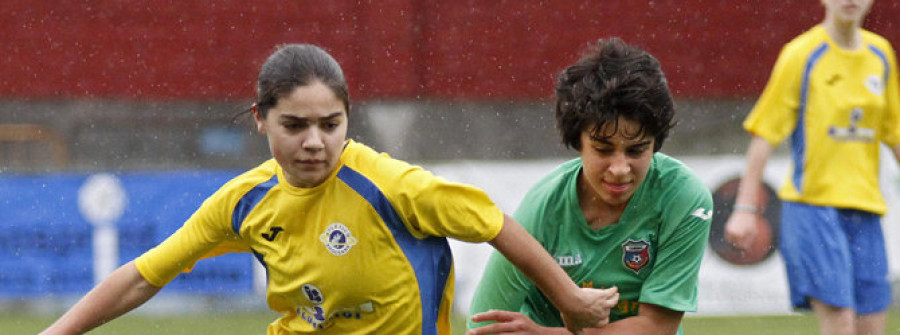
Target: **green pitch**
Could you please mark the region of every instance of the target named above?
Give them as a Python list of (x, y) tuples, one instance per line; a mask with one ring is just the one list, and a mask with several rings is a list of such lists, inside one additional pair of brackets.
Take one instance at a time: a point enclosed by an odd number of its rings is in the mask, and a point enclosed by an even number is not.
[[(760, 334), (773, 335), (818, 335), (817, 322), (812, 314), (797, 314), (795, 315), (767, 316), (751, 316), (733, 317), (713, 316), (705, 317), (688, 315), (683, 321), (684, 333), (688, 335), (719, 335), (723, 334), (734, 335), (756, 335)], [(900, 307), (889, 310), (887, 329), (886, 334), (900, 334)], [(463, 335), (464, 320), (460, 317), (454, 321), (454, 335)]]
[[(268, 312), (261, 312), (257, 313), (234, 313), (211, 315), (170, 316), (126, 315), (96, 329), (88, 334), (95, 335), (138, 335), (161, 334), (184, 335), (213, 334), (219, 335), (258, 334), (265, 334), (266, 326), (278, 317), (275, 313)], [(47, 316), (43, 317), (24, 315), (0, 315), (0, 334), (36, 334), (53, 322), (56, 317)]]
[[(252, 313), (176, 316), (127, 315), (97, 329), (89, 334), (94, 335), (134, 335), (157, 334), (190, 335), (205, 334), (228, 335), (264, 334), (266, 326), (278, 316), (269, 312)], [(721, 334), (738, 335), (764, 334), (773, 335), (818, 335), (816, 322), (812, 315), (727, 317), (708, 317), (688, 316), (684, 321), (685, 333), (691, 335), (717, 335)], [(35, 334), (54, 321), (55, 316), (38, 316), (14, 314), (0, 314), (0, 328), (3, 334)], [(888, 334), (900, 334), (900, 309), (891, 309), (888, 319)], [(458, 315), (454, 320), (454, 334), (464, 334), (464, 318)]]

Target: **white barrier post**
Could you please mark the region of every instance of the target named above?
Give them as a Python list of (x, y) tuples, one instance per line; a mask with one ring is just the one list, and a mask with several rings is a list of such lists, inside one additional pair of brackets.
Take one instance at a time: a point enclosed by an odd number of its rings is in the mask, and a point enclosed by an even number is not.
[(116, 223), (123, 213), (127, 202), (127, 196), (118, 178), (114, 175), (106, 173), (90, 175), (79, 190), (78, 199), (79, 209), (86, 220), (93, 225), (93, 241), (94, 275), (95, 283), (99, 283), (115, 270), (118, 266), (119, 261), (118, 248), (118, 234)]

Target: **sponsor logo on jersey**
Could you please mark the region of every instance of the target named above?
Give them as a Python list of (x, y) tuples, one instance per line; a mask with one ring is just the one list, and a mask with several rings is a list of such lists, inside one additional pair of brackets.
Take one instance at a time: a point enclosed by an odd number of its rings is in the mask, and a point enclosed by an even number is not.
[(699, 218), (703, 220), (709, 220), (712, 216), (712, 210), (705, 210), (707, 209), (700, 207), (702, 208), (698, 208), (691, 213), (692, 216)]
[(320, 241), (324, 244), (327, 250), (334, 255), (341, 256), (347, 253), (358, 241), (351, 233), (349, 229), (344, 225), (340, 223), (333, 223), (326, 228), (326, 231), (319, 236)]
[(301, 286), (301, 291), (302, 289), (304, 295), (307, 299), (309, 301), (314, 304), (320, 304), (324, 302), (324, 296), (320, 289), (314, 285), (308, 283)]
[(556, 256), (557, 263), (562, 267), (569, 267), (579, 265), (582, 263), (582, 257), (580, 253), (575, 255), (568, 255)]
[(643, 239), (635, 241), (630, 239), (621, 245), (624, 251), (623, 260), (624, 265), (636, 273), (649, 263), (650, 259), (650, 255), (649, 251), (650, 243)]
[(851, 110), (850, 114), (849, 127), (844, 127), (830, 126), (828, 130), (828, 135), (835, 140), (840, 141), (869, 142), (874, 141), (875, 133), (875, 129), (860, 127), (859, 124), (864, 116), (863, 108), (857, 107)]
[(299, 317), (311, 325), (314, 329), (324, 329), (332, 325), (335, 319), (361, 319), (364, 313), (374, 313), (374, 305), (372, 300), (355, 306), (338, 308), (332, 312), (327, 312), (323, 306), (325, 301), (323, 292), (317, 287), (309, 282), (301, 286), (302, 293), (307, 300), (314, 305), (311, 306), (307, 305), (296, 308), (296, 311)]
[(274, 227), (271, 227), (268, 233), (262, 233), (261, 235), (265, 240), (270, 241), (274, 241), (275, 237), (281, 232), (284, 230), (282, 227), (276, 227), (278, 226)]
[(358, 305), (350, 307), (339, 308), (332, 312), (326, 312), (321, 305), (307, 306), (301, 306), (296, 309), (298, 316), (316, 329), (324, 329), (332, 325), (336, 319), (361, 319), (365, 314), (374, 312), (374, 305), (372, 300)]

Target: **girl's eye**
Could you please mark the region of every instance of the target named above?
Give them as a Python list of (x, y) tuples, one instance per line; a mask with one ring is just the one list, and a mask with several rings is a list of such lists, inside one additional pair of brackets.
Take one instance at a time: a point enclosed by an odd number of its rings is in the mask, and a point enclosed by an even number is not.
[(297, 130), (302, 129), (304, 125), (300, 123), (286, 123), (288, 124), (284, 124), (283, 127), (288, 130)]
[(648, 149), (649, 151), (649, 147), (643, 146), (642, 147), (629, 149), (627, 150), (627, 154), (630, 156), (635, 157), (639, 157), (644, 154)]

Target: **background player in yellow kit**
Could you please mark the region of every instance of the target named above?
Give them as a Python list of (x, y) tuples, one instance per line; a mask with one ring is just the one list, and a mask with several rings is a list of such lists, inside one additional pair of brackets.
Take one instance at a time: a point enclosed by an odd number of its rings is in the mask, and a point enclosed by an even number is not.
[(778, 194), (783, 201), (779, 248), (786, 265), (792, 304), (796, 308), (811, 308), (818, 319), (821, 334), (884, 334), (885, 312), (890, 303), (891, 296), (884, 242), (880, 218), (887, 209), (878, 186), (880, 143), (888, 144), (897, 158), (900, 153), (900, 107), (895, 53), (886, 39), (861, 28), (862, 22), (872, 4), (872, 0), (822, 0), (825, 10), (825, 21), (795, 38), (782, 49), (766, 88), (743, 126), (753, 135), (747, 153), (747, 169), (742, 179), (732, 215), (726, 225), (726, 237), (741, 249), (749, 248), (756, 234), (754, 217), (760, 205), (753, 201), (760, 190), (763, 169), (774, 147), (789, 136), (793, 165)]
[(266, 135), (274, 158), (230, 181), (204, 202), (183, 227), (158, 246), (118, 269), (46, 330), (46, 334), (82, 333), (117, 317), (147, 301), (178, 274), (203, 257), (229, 252), (251, 252), (267, 269), (267, 305), (284, 315), (268, 326), (268, 334), (326, 333), (343, 334), (450, 334), (449, 317), (454, 284), (451, 253), (445, 237), (475, 242), (489, 241), (535, 282), (561, 310), (571, 330), (605, 323), (618, 298), (615, 290), (579, 289), (550, 256), (521, 226), (501, 212), (483, 191), (467, 185), (449, 182), (418, 167), (392, 158), (346, 138), (349, 103), (348, 87), (338, 63), (322, 49), (311, 45), (287, 45), (278, 50), (263, 64), (258, 80), (258, 99), (252, 109), (258, 131)]

